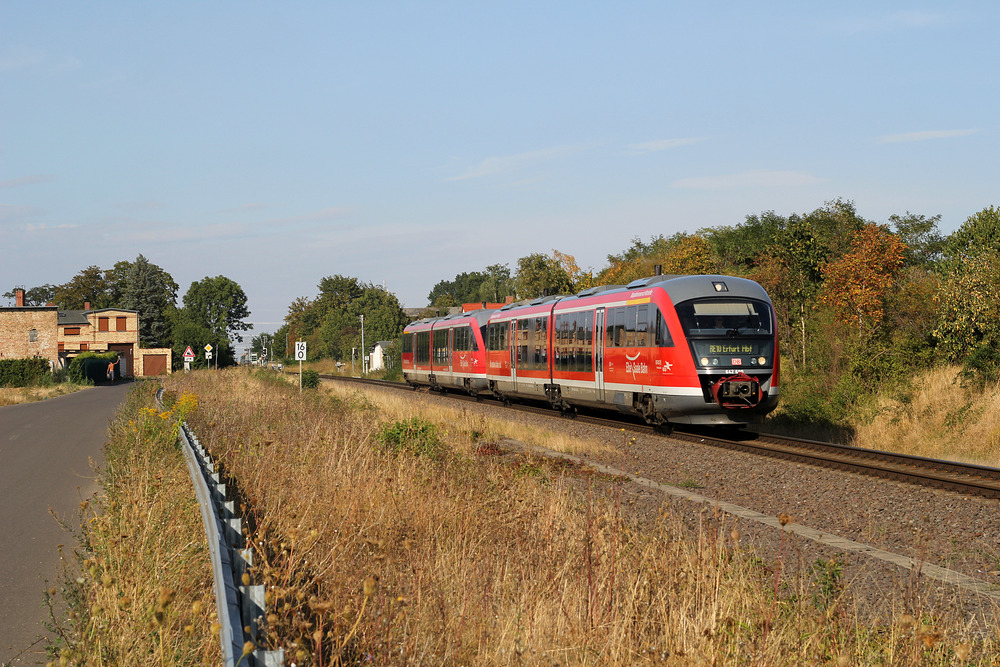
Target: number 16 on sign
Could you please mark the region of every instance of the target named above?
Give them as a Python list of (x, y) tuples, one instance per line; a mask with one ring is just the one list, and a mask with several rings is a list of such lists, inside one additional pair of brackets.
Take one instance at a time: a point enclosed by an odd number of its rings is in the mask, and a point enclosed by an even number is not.
[(302, 363), (306, 358), (307, 354), (306, 347), (306, 342), (302, 341), (295, 342), (295, 359), (299, 361), (299, 388), (301, 394), (302, 388)]

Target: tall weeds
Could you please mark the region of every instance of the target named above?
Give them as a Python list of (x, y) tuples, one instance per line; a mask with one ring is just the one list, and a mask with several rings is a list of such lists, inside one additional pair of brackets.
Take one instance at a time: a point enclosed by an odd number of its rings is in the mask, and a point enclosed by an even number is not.
[[(193, 396), (185, 397), (174, 408), (161, 411), (154, 407), (151, 384), (138, 385), (129, 395), (110, 425), (104, 465), (98, 475), (100, 491), (95, 499), (81, 504), (81, 547), (66, 560), (68, 568), (61, 586), (63, 596), (69, 603), (69, 619), (55, 622), (57, 638), (50, 651), (59, 664), (122, 665), (187, 665), (218, 662), (222, 657), (218, 640), (213, 634), (212, 575), (199, 506), (193, 495), (190, 478), (177, 442), (178, 411), (195, 407)], [(57, 596), (57, 590), (51, 589), (48, 596)]]
[[(834, 586), (829, 571), (814, 580), (783, 581), (781, 563), (766, 563), (741, 550), (737, 526), (707, 511), (690, 520), (666, 511), (653, 523), (638, 523), (623, 510), (622, 489), (615, 480), (502, 448), (500, 426), (453, 418), (441, 423), (425, 415), (389, 416), (365, 398), (299, 394), (297, 388), (240, 371), (175, 375), (166, 382), (175, 391), (197, 394), (200, 407), (189, 421), (240, 493), (256, 564), (252, 576), (267, 587), (269, 646), (282, 647), (296, 664), (619, 665), (665, 661), (675, 664), (897, 664), (901, 655), (930, 664), (950, 664), (962, 640), (959, 627), (928, 644), (912, 627), (891, 622), (873, 627), (857, 621), (849, 591)], [(997, 650), (991, 638), (966, 649), (978, 656)], [(825, 587), (823, 609), (816, 608), (815, 586)], [(922, 626), (947, 621), (925, 617)]]

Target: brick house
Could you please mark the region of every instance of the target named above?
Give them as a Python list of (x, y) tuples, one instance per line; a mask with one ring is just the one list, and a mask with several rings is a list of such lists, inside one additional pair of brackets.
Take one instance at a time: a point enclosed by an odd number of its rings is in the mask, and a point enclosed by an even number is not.
[(51, 368), (56, 368), (59, 362), (58, 327), (58, 314), (56, 306), (21, 306), (0, 308), (0, 358), (26, 358), (39, 357), (49, 360)]
[(139, 344), (139, 324), (137, 311), (113, 308), (91, 309), (87, 303), (85, 310), (58, 310), (54, 305), (36, 306), (24, 306), (23, 291), (16, 290), (16, 306), (0, 308), (0, 358), (42, 357), (48, 359), (53, 367), (65, 368), (81, 352), (118, 352), (121, 359), (118, 371), (120, 377), (147, 376), (170, 373), (173, 352), (168, 348), (141, 348)]

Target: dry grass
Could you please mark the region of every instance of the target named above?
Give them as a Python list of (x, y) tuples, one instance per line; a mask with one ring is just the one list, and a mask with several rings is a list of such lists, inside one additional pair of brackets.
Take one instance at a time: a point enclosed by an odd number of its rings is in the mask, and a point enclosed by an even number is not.
[[(509, 420), (496, 420), (469, 413), (465, 408), (446, 406), (429, 402), (420, 407), (420, 415), (433, 423), (447, 425), (446, 429), (456, 429), (460, 432), (470, 434), (472, 439), (494, 442), (507, 438), (528, 444), (570, 454), (595, 454), (611, 450), (611, 446), (607, 443), (592, 439), (582, 439), (569, 436), (563, 432), (549, 430)], [(359, 389), (348, 384), (335, 381), (324, 381), (321, 385), (323, 391), (355, 408), (373, 411), (382, 421), (393, 421), (406, 419), (414, 415), (414, 394), (397, 390)]]
[(66, 382), (45, 386), (23, 387), (0, 387), (0, 407), (10, 405), (40, 401), (86, 389), (92, 388), (88, 385), (82, 385)]
[(166, 381), (175, 391), (197, 393), (201, 404), (191, 423), (243, 497), (249, 540), (256, 550), (255, 578), (267, 585), (269, 642), (298, 664), (571, 665), (696, 664), (950, 664), (968, 658), (985, 661), (998, 655), (994, 636), (969, 641), (960, 619), (934, 618), (924, 610), (900, 610), (893, 622), (869, 624), (858, 621), (849, 594), (833, 576), (783, 580), (783, 561), (764, 562), (740, 550), (736, 528), (725, 518), (702, 512), (693, 521), (665, 513), (652, 525), (638, 526), (622, 508), (620, 487), (612, 480), (524, 455), (506, 454), (490, 440), (494, 427), (478, 428), (451, 416), (402, 415), (357, 398), (333, 399), (310, 391), (303, 395), (275, 375), (230, 371), (176, 375)]
[(915, 377), (908, 392), (898, 396), (881, 398), (872, 422), (857, 426), (854, 444), (858, 446), (950, 460), (972, 462), (994, 466), (1000, 465), (1000, 387), (978, 388), (963, 388), (958, 380), (959, 366), (934, 369)]
[(69, 559), (71, 573), (64, 580), (61, 593), (68, 603), (69, 620), (57, 623), (58, 644), (50, 649), (59, 665), (174, 665), (219, 664), (221, 649), (213, 627), (215, 604), (212, 589), (212, 574), (201, 516), (184, 459), (176, 443), (176, 414), (172, 411), (159, 412), (153, 405), (150, 383), (135, 387), (109, 427), (109, 443), (105, 449), (106, 464), (98, 477), (102, 490), (94, 501), (81, 505), (83, 531), (80, 542), (86, 546)]

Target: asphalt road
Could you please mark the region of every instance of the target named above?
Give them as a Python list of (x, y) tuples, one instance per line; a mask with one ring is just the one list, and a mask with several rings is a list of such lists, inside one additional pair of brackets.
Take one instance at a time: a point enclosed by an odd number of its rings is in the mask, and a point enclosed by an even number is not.
[(79, 504), (97, 490), (90, 459), (100, 464), (109, 421), (133, 384), (123, 383), (118, 385), (100, 386), (44, 401), (0, 408), (0, 665), (45, 664), (44, 641), (37, 641), (46, 634), (43, 623), (48, 616), (43, 604), (43, 590), (56, 584), (60, 570), (58, 545), (64, 544), (69, 554), (75, 538), (58, 524), (52, 513), (76, 523)]

